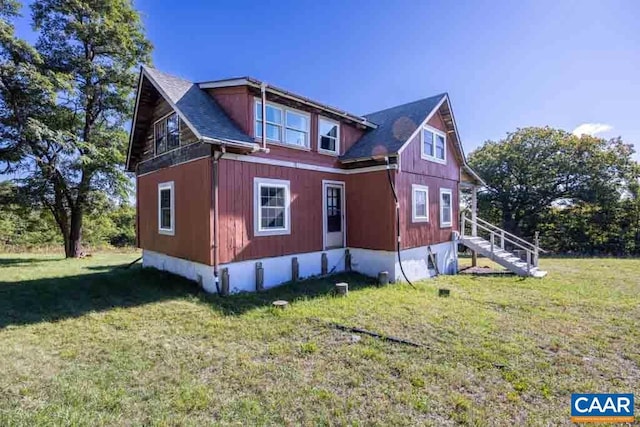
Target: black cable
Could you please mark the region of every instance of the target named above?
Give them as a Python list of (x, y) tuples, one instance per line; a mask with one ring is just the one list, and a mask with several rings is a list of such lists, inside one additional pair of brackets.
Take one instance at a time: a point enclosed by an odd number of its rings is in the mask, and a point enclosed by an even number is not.
[(400, 268), (403, 276), (407, 283), (415, 289), (415, 287), (412, 283), (408, 278), (405, 272), (402, 264), (400, 242), (400, 206), (395, 187), (392, 181), (390, 171), (390, 166), (389, 159), (390, 158), (386, 157), (387, 169), (387, 175), (389, 184), (392, 191), (393, 196), (396, 203), (396, 217), (397, 235), (396, 241), (397, 255)]

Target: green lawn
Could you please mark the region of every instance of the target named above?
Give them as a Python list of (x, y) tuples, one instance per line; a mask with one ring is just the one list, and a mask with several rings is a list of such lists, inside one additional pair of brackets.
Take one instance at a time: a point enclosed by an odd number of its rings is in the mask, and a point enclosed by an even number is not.
[[(262, 425), (373, 424), (396, 425), (548, 425), (569, 424), (570, 394), (576, 392), (640, 392), (640, 260), (592, 259), (542, 259), (541, 266), (550, 272), (544, 280), (509, 277), (448, 276), (415, 284), (378, 288), (356, 275), (286, 286), (260, 295), (240, 295), (224, 298), (200, 294), (192, 283), (156, 271), (117, 268), (139, 256), (131, 254), (99, 254), (84, 260), (67, 260), (45, 255), (0, 255), (0, 425), (194, 425), (209, 424)], [(422, 343), (425, 347), (415, 348), (364, 337), (359, 342), (350, 334), (326, 326), (323, 321), (339, 322)], [(346, 279), (352, 288), (347, 298), (332, 297), (328, 292), (333, 281)], [(280, 297), (293, 302), (285, 311), (271, 310), (269, 303)], [(451, 288), (451, 298), (438, 298), (438, 287)]]

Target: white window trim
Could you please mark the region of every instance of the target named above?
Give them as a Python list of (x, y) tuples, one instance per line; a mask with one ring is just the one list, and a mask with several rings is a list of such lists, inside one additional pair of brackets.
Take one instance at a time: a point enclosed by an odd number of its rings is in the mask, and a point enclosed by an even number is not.
[[(447, 188), (441, 188), (440, 191), (439, 205), (440, 215), (440, 228), (448, 228), (452, 227), (452, 223), (454, 214), (454, 200), (452, 194), (452, 190)], [(450, 197), (450, 221), (447, 222), (443, 221), (443, 195), (447, 193)]]
[[(317, 127), (318, 131), (317, 142), (318, 152), (324, 154), (335, 156), (338, 156), (340, 152), (340, 138), (341, 134), (340, 130), (341, 130), (340, 122), (327, 118), (323, 116), (318, 116), (318, 122)], [(337, 125), (337, 134), (336, 138), (335, 151), (327, 150), (321, 148), (321, 140), (322, 136), (320, 133), (320, 125), (322, 121), (326, 122), (330, 124)]]
[[(182, 132), (181, 131), (181, 123), (182, 121), (180, 116), (174, 111), (172, 111), (154, 122), (153, 127), (153, 139), (154, 157), (165, 154), (169, 152), (174, 151), (180, 148), (182, 143), (181, 136)], [(178, 121), (178, 146), (169, 150), (166, 150), (161, 153), (157, 153), (156, 129), (156, 125), (162, 121), (166, 121), (166, 119), (175, 114)]]
[[(255, 177), (254, 182), (254, 236), (288, 235), (290, 234), (290, 207), (291, 203), (290, 188), (290, 181), (284, 180)], [(285, 188), (285, 207), (284, 228), (280, 229), (263, 229), (261, 226), (261, 211), (260, 200), (261, 188), (264, 186)]]
[[(446, 164), (447, 158), (447, 138), (445, 133), (440, 130), (428, 125), (424, 125), (420, 131), (420, 145), (421, 157), (422, 159), (442, 164)], [(427, 154), (424, 149), (424, 130), (428, 130), (430, 132), (434, 135), (432, 140), (433, 148), (433, 157)], [(435, 156), (436, 150), (436, 146), (435, 135), (438, 135), (444, 138), (444, 159), (441, 159)]]
[[(280, 133), (281, 139), (279, 140), (275, 140), (265, 137), (268, 142), (290, 148), (306, 150), (310, 150), (311, 126), (311, 114), (304, 111), (298, 110), (293, 108), (270, 102), (266, 102), (266, 106), (270, 106), (281, 111), (282, 119), (282, 123), (278, 124), (273, 122), (267, 121), (265, 116), (263, 119), (268, 124), (280, 127), (281, 131)], [(285, 140), (286, 129), (290, 129), (296, 131), (301, 131), (287, 126), (287, 120), (286, 115), (287, 111), (304, 116), (306, 117), (307, 121), (306, 140), (306, 144), (303, 146), (287, 143)], [(254, 139), (261, 141), (262, 137), (257, 135), (257, 114), (258, 104), (262, 103), (261, 98), (254, 98)]]
[[(174, 180), (169, 182), (159, 183), (158, 186), (158, 208), (157, 206), (158, 214), (158, 233), (165, 235), (175, 235), (175, 199)], [(161, 202), (161, 194), (162, 190), (170, 190), (170, 201), (171, 223), (171, 228), (162, 228), (161, 215), (162, 217)]]
[[(412, 184), (412, 222), (415, 223), (425, 222), (429, 222), (429, 187), (424, 185)], [(416, 192), (426, 192), (426, 216), (418, 216), (416, 210), (417, 206), (416, 199)]]

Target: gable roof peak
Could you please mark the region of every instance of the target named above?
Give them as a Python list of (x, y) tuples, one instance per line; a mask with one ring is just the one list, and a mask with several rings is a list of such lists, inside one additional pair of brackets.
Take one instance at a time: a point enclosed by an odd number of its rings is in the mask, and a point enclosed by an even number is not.
[(389, 108), (365, 115), (367, 119), (376, 124), (377, 128), (366, 133), (340, 158), (344, 161), (356, 161), (362, 159), (366, 159), (377, 156), (393, 155), (397, 154), (415, 131), (449, 96), (445, 93), (437, 95)]
[(390, 107), (377, 111), (369, 113), (363, 115), (364, 117), (368, 117), (378, 115), (389, 112), (392, 110), (410, 108), (416, 106), (420, 106), (423, 104), (431, 104), (435, 100), (440, 100), (444, 97), (448, 97), (448, 92), (443, 92), (436, 95), (431, 96), (412, 101), (402, 104), (397, 105)]

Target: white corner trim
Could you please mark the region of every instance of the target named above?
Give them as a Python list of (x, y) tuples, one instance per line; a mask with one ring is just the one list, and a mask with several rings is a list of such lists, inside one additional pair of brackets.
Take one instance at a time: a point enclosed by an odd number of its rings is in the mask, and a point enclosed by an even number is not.
[(425, 119), (410, 136), (403, 144), (398, 151), (398, 154), (401, 155), (404, 150), (408, 145), (418, 134), (428, 122), (435, 114), (440, 108), (444, 102), (448, 102), (449, 99), (447, 93), (443, 98), (432, 110)]
[[(174, 236), (175, 234), (175, 190), (174, 181), (158, 183), (158, 233), (160, 234)], [(163, 190), (170, 190), (170, 202), (171, 224), (169, 228), (163, 228), (162, 223), (161, 194)]]
[[(453, 206), (454, 202), (453, 201), (452, 190), (448, 188), (440, 188), (439, 194), (439, 198), (440, 228), (448, 228), (452, 227), (453, 213)], [(450, 212), (450, 220), (446, 222), (443, 219), (443, 195), (447, 193), (450, 197), (450, 204), (449, 208)]]
[[(286, 180), (255, 177), (254, 180), (254, 192), (253, 196), (254, 202), (254, 237), (281, 235), (287, 235), (291, 234), (291, 221), (290, 208), (291, 204), (290, 185), (290, 181)], [(263, 229), (261, 225), (261, 207), (260, 196), (262, 186), (267, 186), (281, 188), (285, 189), (284, 212), (284, 227), (276, 229)]]
[[(412, 223), (418, 223), (429, 222), (429, 187), (424, 185), (412, 184), (412, 204), (411, 208), (412, 214)], [(418, 216), (416, 213), (416, 209), (417, 205), (416, 200), (416, 192), (426, 192), (426, 216)]]
[[(383, 171), (387, 169), (387, 165), (372, 166), (354, 169), (343, 169), (316, 165), (304, 163), (280, 160), (254, 156), (231, 153), (225, 153), (222, 157), (222, 159), (260, 164), (284, 167), (321, 172), (346, 175), (379, 171)], [(391, 165), (391, 169), (397, 169), (398, 165)]]

